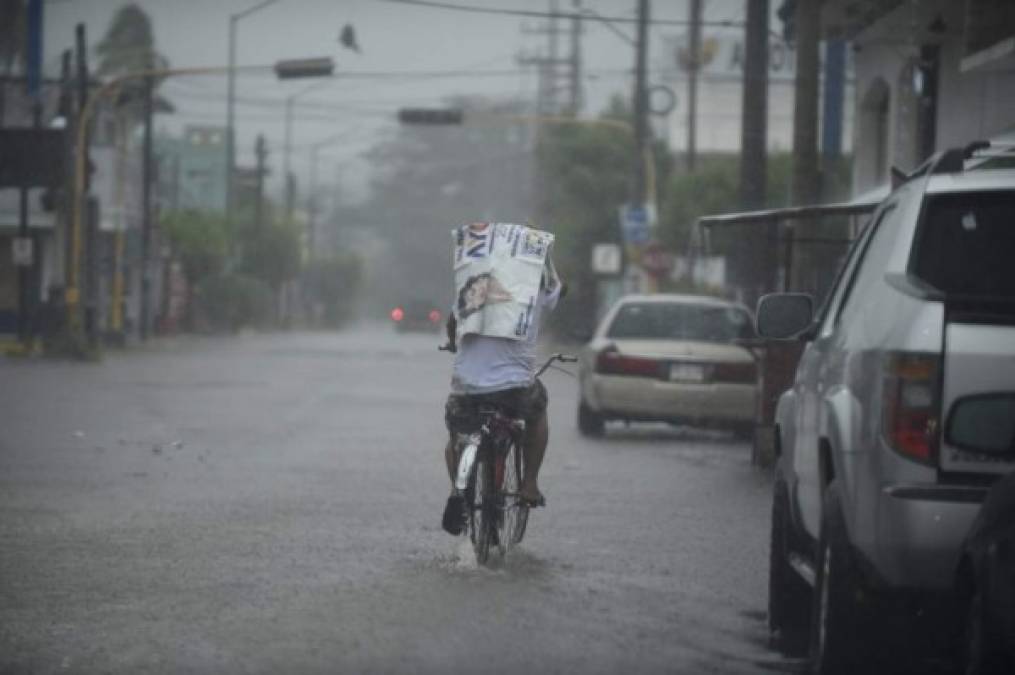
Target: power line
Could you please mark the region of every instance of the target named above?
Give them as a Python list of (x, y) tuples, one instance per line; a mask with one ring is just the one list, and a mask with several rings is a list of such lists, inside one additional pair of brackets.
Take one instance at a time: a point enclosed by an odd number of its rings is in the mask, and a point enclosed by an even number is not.
[[(578, 19), (591, 21), (632, 24), (637, 23), (637, 18), (629, 17), (597, 15), (569, 12), (549, 12), (534, 10), (527, 10), (500, 8), (484, 8), (432, 0), (376, 0), (376, 1), (417, 7), (449, 10), (473, 13), (541, 18)], [(654, 19), (649, 21), (650, 25), (668, 26), (683, 26), (691, 24), (688, 20), (672, 19)], [(721, 21), (702, 22), (702, 26), (719, 27), (743, 27), (743, 22)]]

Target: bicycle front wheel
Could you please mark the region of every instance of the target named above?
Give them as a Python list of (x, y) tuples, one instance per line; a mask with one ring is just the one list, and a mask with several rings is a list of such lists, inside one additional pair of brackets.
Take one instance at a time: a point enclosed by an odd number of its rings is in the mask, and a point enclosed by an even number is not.
[(512, 443), (506, 455), (501, 458), (502, 466), (498, 467), (501, 471), (503, 477), (500, 483), (500, 502), (501, 516), (499, 520), (498, 537), (498, 544), (502, 555), (521, 541), (526, 530), (529, 508), (521, 499), (520, 494), (521, 489), (522, 461), (521, 453), (518, 447)]
[(472, 475), (472, 497), (470, 505), (470, 526), (469, 531), (478, 564), (485, 565), (489, 559), (490, 547), (495, 535), (495, 524), (496, 514), (494, 480), (494, 467), (487, 452), (481, 452), (476, 462), (475, 469)]

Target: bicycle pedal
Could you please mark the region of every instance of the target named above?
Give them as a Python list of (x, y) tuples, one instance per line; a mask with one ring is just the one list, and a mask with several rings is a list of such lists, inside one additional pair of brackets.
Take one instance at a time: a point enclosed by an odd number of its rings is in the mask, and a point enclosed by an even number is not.
[(442, 519), (442, 528), (450, 534), (457, 536), (463, 532), (466, 524), (465, 499), (463, 495), (451, 495), (448, 498)]

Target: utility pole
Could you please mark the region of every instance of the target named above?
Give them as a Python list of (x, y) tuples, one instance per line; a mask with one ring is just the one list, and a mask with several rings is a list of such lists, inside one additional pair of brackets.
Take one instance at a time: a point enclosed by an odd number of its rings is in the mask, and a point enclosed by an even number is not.
[[(764, 207), (767, 187), (767, 133), (769, 0), (750, 0), (747, 4), (745, 31), (745, 52), (742, 115), (742, 140), (740, 174), (740, 207), (747, 212)], [(775, 289), (776, 253), (777, 224), (772, 223), (763, 225), (741, 238), (738, 244), (737, 265), (742, 286), (748, 293), (748, 301), (754, 297), (758, 287), (771, 291)]]
[(570, 97), (569, 112), (573, 115), (578, 115), (582, 106), (581, 77), (582, 66), (581, 61), (581, 34), (584, 28), (580, 17), (581, 11), (581, 0), (573, 0), (573, 14), (571, 20), (571, 44), (569, 90)]
[[(699, 72), (701, 63), (701, 36), (702, 0), (690, 0), (689, 7), (688, 104), (687, 137), (686, 161), (688, 172), (694, 172), (696, 165), (697, 89)], [(746, 0), (749, 6), (753, 4), (752, 0)]]
[[(534, 29), (523, 28), (523, 33), (547, 36), (548, 56), (520, 56), (517, 61), (521, 65), (535, 65), (538, 69), (538, 82), (536, 112), (539, 115), (555, 115), (560, 112), (557, 103), (557, 95), (560, 83), (560, 66), (568, 66), (570, 71), (568, 74), (569, 84), (573, 87), (576, 83), (574, 42), (572, 42), (572, 54), (566, 59), (562, 59), (559, 54), (559, 30), (557, 20), (559, 13), (557, 1), (551, 0), (549, 11), (551, 18), (548, 24)], [(569, 103), (577, 98), (575, 92), (570, 91)]]
[(636, 44), (635, 86), (633, 95), (634, 131), (635, 148), (634, 157), (634, 179), (632, 201), (634, 205), (640, 206), (645, 203), (647, 191), (646, 180), (645, 151), (648, 144), (647, 102), (646, 87), (646, 61), (648, 45), (649, 0), (638, 0), (638, 20)]
[(151, 310), (151, 280), (150, 249), (152, 221), (151, 193), (153, 152), (152, 147), (153, 103), (153, 78), (147, 77), (144, 82), (144, 124), (142, 178), (142, 221), (141, 244), (141, 286), (140, 309), (140, 337), (142, 341), (148, 340)]
[(262, 133), (257, 136), (255, 147), (255, 152), (257, 165), (256, 182), (255, 223), (255, 232), (260, 233), (263, 227), (264, 185), (264, 179), (267, 171), (266, 167), (267, 151), (265, 139)]
[[(84, 252), (84, 278), (78, 281), (77, 288), (84, 297), (84, 332), (86, 341), (89, 347), (96, 347), (98, 342), (97, 299), (96, 277), (97, 265), (97, 243), (95, 211), (92, 207), (90, 195), (90, 170), (88, 130), (84, 129), (86, 140), (83, 151), (85, 155), (84, 162), (86, 168), (83, 180), (83, 187), (80, 198), (83, 202), (75, 207), (83, 209), (86, 215), (83, 252)], [(75, 42), (77, 74), (77, 98), (78, 124), (87, 124), (80, 113), (85, 109), (89, 95), (89, 79), (87, 55), (86, 27), (84, 23), (78, 23), (75, 32)]]
[[(821, 180), (818, 153), (819, 59), (821, 0), (812, 0), (805, 2), (797, 2), (795, 12), (795, 22), (797, 34), (797, 65), (795, 87), (793, 155), (793, 165), (791, 189), (792, 204), (797, 205), (814, 204), (820, 197)], [(794, 289), (792, 253), (794, 233), (791, 225), (787, 234), (786, 286)]]
[[(64, 302), (67, 302), (66, 291), (72, 275), (73, 257), (73, 241), (70, 229), (73, 211), (71, 202), (74, 191), (74, 170), (73, 143), (71, 139), (75, 137), (76, 121), (73, 86), (73, 52), (69, 49), (62, 51), (61, 64), (59, 112), (64, 117), (66, 124), (64, 179), (61, 190), (63, 198), (59, 200), (59, 209), (64, 256), (63, 285), (65, 292)], [(69, 324), (64, 330), (70, 330)]]
[[(32, 288), (33, 277), (39, 268), (39, 251), (29, 229), (29, 187), (20, 187), (20, 193), (18, 239), (28, 244), (30, 255), (27, 264), (23, 260), (18, 269), (19, 300), (18, 311), (18, 327), (19, 339), (25, 347), (29, 346), (33, 334), (32, 319), (34, 307)], [(30, 0), (27, 5), (27, 43), (26, 92), (31, 101), (31, 126), (36, 129), (40, 128), (42, 114), (40, 94), (42, 47), (43, 4), (41, 0)]]

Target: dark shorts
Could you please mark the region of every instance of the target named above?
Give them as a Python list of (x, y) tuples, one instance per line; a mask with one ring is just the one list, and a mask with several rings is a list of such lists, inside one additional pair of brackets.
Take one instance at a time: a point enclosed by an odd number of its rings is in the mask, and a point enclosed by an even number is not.
[(511, 389), (485, 394), (451, 394), (447, 399), (445, 409), (445, 421), (449, 432), (470, 432), (469, 427), (476, 417), (475, 413), (482, 405), (495, 405), (512, 417), (524, 419), (529, 429), (545, 415), (548, 399), (547, 390), (538, 378), (531, 386)]

